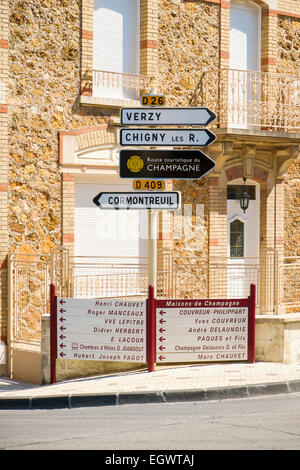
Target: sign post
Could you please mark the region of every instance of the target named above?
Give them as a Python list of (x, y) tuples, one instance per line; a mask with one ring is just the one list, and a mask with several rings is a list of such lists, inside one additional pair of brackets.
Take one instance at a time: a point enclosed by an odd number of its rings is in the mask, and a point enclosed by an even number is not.
[(154, 285), (149, 285), (148, 291), (147, 308), (147, 356), (148, 372), (153, 372), (154, 370), (156, 359), (156, 319), (155, 306), (154, 289)]
[[(192, 155), (192, 151), (180, 151), (168, 150), (163, 153), (153, 150), (147, 151), (143, 150), (139, 151), (135, 150), (130, 151), (124, 150), (119, 153), (119, 174), (121, 178), (176, 179), (199, 179), (216, 166), (214, 161), (198, 150)], [(166, 101), (164, 96), (155, 96), (155, 89), (151, 95), (142, 96), (141, 103), (149, 108), (122, 108), (120, 115), (120, 121), (121, 125), (140, 126), (171, 126), (178, 125), (183, 126), (206, 125), (215, 119), (216, 115), (207, 108), (173, 108), (157, 107), (157, 105), (165, 105)], [(215, 140), (216, 136), (207, 129), (170, 129), (162, 128), (150, 129), (122, 128), (119, 137), (120, 145), (129, 146), (149, 146), (158, 147), (162, 146), (177, 147), (196, 147), (207, 146)], [(156, 241), (157, 227), (157, 211), (150, 209), (148, 215), (148, 247), (149, 259), (148, 272), (149, 282), (156, 287), (156, 273), (157, 267), (156, 263), (157, 251)]]
[(50, 286), (50, 383), (52, 384), (56, 383), (56, 369), (57, 347), (57, 298), (55, 294), (55, 287), (52, 283)]

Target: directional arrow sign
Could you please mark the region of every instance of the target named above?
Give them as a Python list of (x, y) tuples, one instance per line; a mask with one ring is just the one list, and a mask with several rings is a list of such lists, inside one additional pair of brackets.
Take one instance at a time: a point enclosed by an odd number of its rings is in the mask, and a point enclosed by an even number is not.
[[(146, 362), (146, 301), (114, 299), (88, 299), (58, 298), (57, 303), (58, 310), (63, 303), (65, 312), (57, 316), (57, 357), (65, 359), (132, 362)], [(62, 334), (62, 324), (64, 332)]]
[(154, 209), (176, 210), (180, 208), (180, 192), (146, 192), (125, 192), (116, 193), (114, 192), (100, 193), (92, 200), (100, 209)]
[(132, 145), (136, 146), (138, 145), (147, 146), (197, 146), (195, 147), (207, 146), (216, 140), (216, 136), (213, 133), (206, 129), (150, 129), (122, 128), (120, 132), (119, 140), (120, 144), (128, 146)]
[(199, 179), (212, 170), (215, 166), (215, 162), (209, 157), (199, 150), (144, 150), (135, 149), (131, 150), (120, 150), (119, 172), (120, 178), (130, 178), (169, 179)]
[(137, 108), (125, 108), (121, 109), (121, 113), (120, 120), (122, 125), (152, 125), (156, 126), (163, 125), (207, 125), (215, 119), (215, 114), (207, 108), (198, 108), (157, 108), (153, 109)]

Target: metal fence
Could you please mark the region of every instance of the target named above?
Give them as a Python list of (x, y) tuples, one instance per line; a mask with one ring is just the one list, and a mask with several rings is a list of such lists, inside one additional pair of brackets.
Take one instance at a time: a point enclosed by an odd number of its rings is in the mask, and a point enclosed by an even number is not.
[[(57, 296), (82, 298), (99, 297), (148, 297), (148, 268), (146, 258), (128, 261), (124, 256), (124, 261), (99, 258), (74, 258), (69, 256), (69, 250), (60, 246), (48, 256), (40, 255), (20, 255), (10, 254), (9, 259), (9, 320), (10, 342), (29, 344), (40, 344), (41, 334), (41, 316), (49, 311), (49, 283), (55, 284)], [(288, 313), (300, 311), (300, 257), (286, 258), (279, 263), (277, 253), (271, 250), (263, 255), (260, 260), (252, 259), (243, 264), (224, 258), (212, 258), (208, 259), (196, 257), (183, 258), (174, 254), (170, 249), (158, 252), (157, 287), (156, 298), (244, 298), (250, 295), (249, 289), (251, 282), (257, 285), (256, 305), (258, 313), (279, 313), (279, 307)]]
[(154, 83), (154, 78), (149, 76), (125, 73), (97, 70), (93, 70), (93, 96), (117, 98), (127, 98), (138, 100), (143, 92), (149, 92)]
[(282, 284), (282, 288), (281, 290), (282, 294), (281, 303), (285, 305), (285, 309), (286, 313), (295, 313), (300, 311), (300, 257), (286, 257), (283, 264), (281, 268), (282, 274), (280, 277)]
[(21, 343), (39, 345), (41, 338), (41, 316), (45, 313), (49, 312), (49, 291), (50, 269), (50, 256), (28, 255), (17, 255), (11, 254), (8, 261), (9, 273), (8, 282), (9, 300), (8, 304), (9, 312), (8, 318), (9, 334), (10, 343)]
[(260, 298), (260, 266), (258, 258), (247, 258), (242, 265), (238, 260), (234, 262), (229, 258), (214, 257), (208, 258), (193, 257), (189, 256), (186, 258), (174, 255), (172, 251), (166, 251), (160, 254), (160, 263), (161, 268), (158, 271), (157, 296), (163, 298), (171, 297), (176, 298), (247, 298), (250, 294), (250, 284), (253, 283), (257, 285), (257, 306)]
[(300, 107), (299, 103), (300, 85), (300, 78), (296, 76), (265, 72), (229, 69), (217, 69), (205, 71), (195, 91), (192, 101), (193, 105), (206, 105), (217, 115), (213, 125), (226, 125), (230, 127), (260, 128), (278, 130), (291, 131), (300, 130)]

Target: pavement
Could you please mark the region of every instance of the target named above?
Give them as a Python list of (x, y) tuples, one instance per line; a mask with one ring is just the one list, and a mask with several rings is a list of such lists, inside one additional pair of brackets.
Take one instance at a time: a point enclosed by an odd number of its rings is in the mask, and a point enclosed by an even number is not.
[(149, 403), (169, 403), (183, 401), (204, 401), (254, 397), (262, 395), (282, 394), (300, 392), (300, 363), (292, 364), (269, 362), (256, 362), (252, 363), (230, 363), (157, 366), (153, 372), (148, 372), (148, 369), (72, 379), (49, 385), (37, 385), (14, 380), (6, 377), (0, 377), (0, 410), (9, 409), (41, 409), (74, 408), (82, 406), (95, 406)]

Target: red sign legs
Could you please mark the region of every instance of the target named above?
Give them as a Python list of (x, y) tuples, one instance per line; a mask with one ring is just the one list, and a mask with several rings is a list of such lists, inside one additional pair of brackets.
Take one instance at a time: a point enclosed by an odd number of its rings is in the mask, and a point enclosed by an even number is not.
[(250, 288), (250, 296), (248, 297), (249, 305), (249, 313), (248, 346), (248, 361), (252, 363), (256, 362), (255, 361), (255, 313), (256, 291), (256, 285), (251, 283)]
[(52, 384), (56, 383), (56, 369), (57, 347), (57, 298), (55, 295), (55, 287), (52, 283), (50, 286), (50, 383)]
[(156, 360), (156, 315), (154, 293), (154, 287), (151, 285), (149, 285), (148, 293), (147, 306), (147, 335), (146, 339), (147, 343), (147, 356), (148, 372), (153, 372)]

